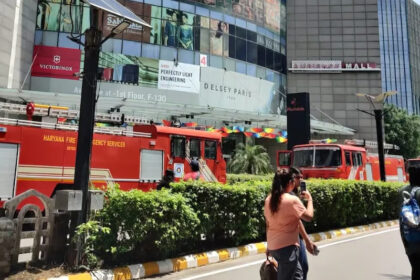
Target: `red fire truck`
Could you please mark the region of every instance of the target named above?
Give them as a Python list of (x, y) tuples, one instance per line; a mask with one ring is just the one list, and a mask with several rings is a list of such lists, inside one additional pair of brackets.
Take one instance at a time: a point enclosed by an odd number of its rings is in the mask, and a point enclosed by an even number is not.
[[(290, 166), (295, 166), (300, 168), (305, 178), (331, 178), (361, 180), (380, 180), (379, 162), (378, 155), (368, 152), (365, 147), (357, 146), (354, 141), (347, 141), (347, 144), (332, 144), (312, 143), (304, 145), (298, 145), (293, 148), (292, 152), (288, 151), (279, 151), (277, 157), (284, 160), (277, 165), (281, 168), (285, 166), (287, 157), (291, 157)], [(385, 155), (385, 169), (387, 181), (397, 181), (401, 182), (406, 181), (406, 177), (403, 157), (395, 155)]]
[[(90, 182), (97, 187), (101, 187), (113, 182), (118, 183), (123, 190), (135, 189), (148, 190), (155, 188), (166, 169), (173, 169), (177, 180), (181, 179), (183, 174), (190, 171), (189, 163), (191, 158), (199, 158), (200, 168), (206, 180), (226, 182), (226, 165), (221, 152), (221, 134), (182, 128), (149, 125), (135, 125), (132, 131), (119, 128), (95, 128), (92, 152)], [(68, 184), (73, 182), (77, 140), (77, 126), (7, 119), (0, 119), (0, 200), (6, 200), (29, 189), (35, 189), (48, 196), (61, 184)]]

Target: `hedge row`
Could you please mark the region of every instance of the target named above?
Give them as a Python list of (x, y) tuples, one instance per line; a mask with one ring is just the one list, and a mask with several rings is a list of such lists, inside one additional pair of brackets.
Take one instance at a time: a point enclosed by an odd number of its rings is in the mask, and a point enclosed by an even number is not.
[[(265, 240), (265, 223), (263, 215), (263, 207), (264, 201), (271, 188), (271, 180), (253, 181), (228, 185), (196, 181), (184, 182), (173, 184), (171, 190), (144, 192), (133, 190), (127, 193), (111, 187), (107, 192), (107, 201), (104, 208), (94, 218), (93, 224), (107, 230), (90, 231), (90, 251), (108, 264), (142, 262), (174, 257), (190, 253)], [(398, 214), (397, 190), (402, 184), (392, 183), (334, 180), (310, 180), (307, 185), (314, 199), (315, 215), (313, 222), (306, 225), (308, 232), (320, 231), (396, 218)]]

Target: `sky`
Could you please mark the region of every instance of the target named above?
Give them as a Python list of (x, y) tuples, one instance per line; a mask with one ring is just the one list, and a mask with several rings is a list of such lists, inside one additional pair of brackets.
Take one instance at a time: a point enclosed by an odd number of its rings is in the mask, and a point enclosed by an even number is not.
[(416, 2), (419, 4), (420, 4), (420, 0), (413, 0)]

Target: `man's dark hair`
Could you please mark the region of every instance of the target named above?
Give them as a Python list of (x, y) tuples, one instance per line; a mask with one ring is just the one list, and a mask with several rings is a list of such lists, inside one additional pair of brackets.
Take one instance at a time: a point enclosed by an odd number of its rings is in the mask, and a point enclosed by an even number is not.
[(297, 167), (292, 166), (289, 171), (291, 174), (298, 175), (302, 174), (301, 170)]
[(410, 185), (415, 186), (420, 186), (420, 167), (418, 166), (412, 166), (408, 169)]
[(191, 168), (193, 172), (195, 172), (199, 171), (199, 162), (196, 160), (192, 160), (190, 163)]

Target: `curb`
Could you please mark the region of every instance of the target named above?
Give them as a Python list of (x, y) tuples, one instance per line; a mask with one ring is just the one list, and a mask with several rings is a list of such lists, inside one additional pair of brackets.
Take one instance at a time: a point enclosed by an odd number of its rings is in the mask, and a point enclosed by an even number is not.
[[(106, 270), (102, 269), (89, 272), (64, 276), (49, 278), (47, 280), (133, 280), (160, 274), (181, 271), (186, 269), (204, 266), (209, 264), (216, 263), (231, 259), (236, 259), (244, 256), (255, 255), (265, 253), (267, 246), (267, 242), (259, 242), (237, 247), (217, 250), (196, 254), (189, 255), (182, 257), (147, 263), (130, 265), (122, 267)], [(310, 238), (314, 242), (331, 239), (371, 230), (398, 225), (398, 220), (393, 220), (389, 221), (381, 222), (356, 227), (352, 227), (324, 232), (309, 234)]]

